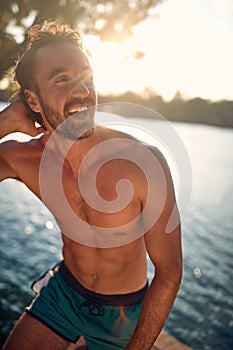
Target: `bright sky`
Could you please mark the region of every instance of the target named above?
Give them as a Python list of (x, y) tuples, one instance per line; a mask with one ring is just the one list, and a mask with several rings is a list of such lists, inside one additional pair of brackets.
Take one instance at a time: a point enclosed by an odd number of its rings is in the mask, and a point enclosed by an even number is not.
[[(126, 40), (121, 44), (110, 42), (101, 42), (98, 38), (91, 36), (86, 37), (85, 43), (94, 57), (95, 78), (98, 91), (102, 93), (113, 92), (117, 93), (129, 90), (140, 92), (146, 87), (154, 89), (156, 93), (160, 94), (166, 99), (171, 99), (178, 90), (187, 98), (200, 97), (213, 100), (226, 99), (233, 99), (233, 0), (167, 0), (162, 4), (156, 7), (156, 18), (148, 20), (140, 24), (133, 29), (134, 37)], [(137, 59), (132, 56), (138, 51), (142, 51), (144, 55), (141, 59)]]

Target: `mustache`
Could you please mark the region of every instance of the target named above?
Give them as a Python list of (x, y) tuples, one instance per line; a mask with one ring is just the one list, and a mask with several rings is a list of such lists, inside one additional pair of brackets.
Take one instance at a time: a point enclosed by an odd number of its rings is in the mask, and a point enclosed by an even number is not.
[(74, 98), (72, 99), (66, 104), (64, 108), (64, 112), (67, 114), (69, 112), (70, 108), (71, 108), (76, 105), (86, 105), (91, 107), (92, 106), (93, 106), (92, 100), (90, 98), (82, 99)]

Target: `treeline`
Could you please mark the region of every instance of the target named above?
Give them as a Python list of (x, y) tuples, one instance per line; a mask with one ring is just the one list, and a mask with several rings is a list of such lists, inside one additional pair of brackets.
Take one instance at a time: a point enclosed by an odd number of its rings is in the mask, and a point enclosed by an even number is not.
[(99, 96), (99, 103), (116, 102), (124, 102), (138, 104), (155, 110), (161, 114), (167, 119), (171, 121), (187, 122), (194, 123), (199, 123), (224, 127), (233, 127), (233, 101), (229, 101), (225, 100), (214, 102), (197, 97), (190, 100), (185, 100), (178, 92), (170, 102), (164, 101), (162, 97), (154, 94), (141, 95), (131, 92), (127, 92), (120, 95), (115, 95)]
[[(137, 104), (150, 108), (159, 112), (162, 116), (171, 121), (199, 123), (224, 127), (233, 127), (233, 101), (224, 100), (215, 102), (207, 100), (198, 97), (190, 100), (185, 100), (178, 92), (171, 101), (164, 101), (162, 97), (152, 93), (143, 95), (139, 95), (130, 91), (123, 94), (117, 95), (98, 95), (98, 103), (123, 102)], [(6, 101), (7, 99), (4, 91), (0, 91), (0, 101)]]

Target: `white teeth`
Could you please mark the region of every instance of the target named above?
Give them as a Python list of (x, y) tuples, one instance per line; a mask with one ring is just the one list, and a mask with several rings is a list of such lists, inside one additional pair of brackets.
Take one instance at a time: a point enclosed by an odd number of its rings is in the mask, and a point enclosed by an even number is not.
[(78, 107), (74, 107), (69, 110), (69, 114), (73, 114), (77, 112), (81, 112), (82, 111), (87, 110), (87, 106), (82, 106)]

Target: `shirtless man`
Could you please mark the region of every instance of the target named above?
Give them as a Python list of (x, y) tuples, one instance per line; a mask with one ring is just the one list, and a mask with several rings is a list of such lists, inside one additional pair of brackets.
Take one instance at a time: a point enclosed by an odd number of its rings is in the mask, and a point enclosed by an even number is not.
[[(179, 289), (182, 273), (182, 260), (180, 230), (180, 225), (175, 225), (171, 233), (167, 234), (166, 227), (172, 212), (179, 219), (170, 172), (165, 160), (158, 150), (150, 147), (150, 154), (154, 157), (156, 167), (161, 167), (166, 185), (166, 193), (164, 202), (157, 190), (149, 216), (142, 214), (147, 202), (148, 188), (147, 180), (141, 168), (123, 157), (115, 157), (116, 148), (114, 146), (113, 157), (102, 166), (96, 177), (96, 187), (101, 197), (110, 204), (117, 198), (116, 185), (119, 180), (124, 179), (129, 180), (133, 187), (133, 196), (125, 207), (117, 212), (105, 212), (92, 207), (85, 201), (80, 191), (77, 179), (82, 160), (88, 152), (106, 141), (122, 140), (119, 147), (126, 142), (140, 143), (129, 135), (106, 128), (94, 125), (94, 107), (97, 102), (91, 67), (82, 47), (79, 34), (68, 27), (48, 20), (44, 24), (33, 27), (30, 31), (28, 48), (16, 65), (15, 78), (19, 82), (21, 99), (17, 100), (0, 113), (1, 138), (13, 132), (20, 132), (31, 135), (32, 139), (26, 142), (18, 142), (13, 140), (2, 142), (0, 146), (0, 180), (11, 178), (21, 181), (39, 198), (46, 204), (54, 215), (60, 227), (63, 241), (63, 253), (64, 261), (60, 263), (35, 284), (36, 298), (20, 318), (5, 344), (4, 350), (48, 349), (57, 350), (66, 348), (70, 342), (74, 342), (83, 335), (89, 350), (110, 350), (116, 349), (139, 350), (151, 349), (167, 318)], [(46, 147), (50, 149), (51, 157), (45, 169), (45, 181), (49, 180), (48, 191), (56, 177), (56, 167), (59, 162), (59, 157), (65, 157), (62, 163), (62, 184), (65, 197), (76, 216), (84, 222), (83, 233), (74, 223), (70, 226), (62, 212), (62, 203), (56, 188), (46, 197), (45, 188), (41, 189), (40, 176), (42, 157)], [(117, 233), (119, 227), (125, 227), (137, 218), (137, 223), (134, 227), (136, 233), (138, 226), (147, 227), (146, 220), (156, 215), (156, 206), (159, 201), (163, 202), (159, 217), (148, 228), (144, 234), (135, 235), (134, 239), (122, 240), (122, 244), (114, 244), (114, 240), (105, 246), (101, 240), (103, 229), (111, 229), (111, 235)], [(91, 179), (94, 163), (103, 157), (99, 151), (83, 171), (87, 187)], [(147, 252), (155, 268), (155, 275), (149, 287), (147, 283)], [(72, 118), (69, 125), (58, 132), (51, 148), (47, 147), (55, 132), (68, 118)], [(161, 176), (151, 179), (157, 189), (163, 186)], [(28, 108), (35, 112), (40, 125), (33, 122), (28, 113)], [(63, 154), (63, 146), (72, 140), (67, 153)], [(82, 242), (82, 237), (90, 237), (90, 244)], [(120, 236), (128, 235), (126, 229)], [(130, 145), (125, 147), (126, 151), (130, 150)]]

